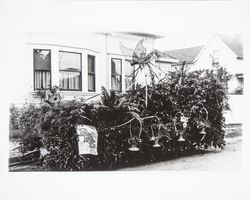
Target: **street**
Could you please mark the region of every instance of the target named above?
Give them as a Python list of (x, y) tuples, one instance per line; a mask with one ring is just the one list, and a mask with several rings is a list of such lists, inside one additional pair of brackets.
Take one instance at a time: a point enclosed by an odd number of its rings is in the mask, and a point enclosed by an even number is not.
[(168, 170), (188, 170), (197, 171), (216, 170), (214, 171), (221, 170), (235, 170), (240, 169), (241, 163), (241, 145), (242, 141), (240, 137), (236, 138), (227, 138), (227, 144), (224, 150), (217, 152), (211, 152), (192, 156), (188, 156), (179, 158), (172, 160), (164, 161), (137, 167), (125, 168), (119, 170), (121, 171), (135, 171)]

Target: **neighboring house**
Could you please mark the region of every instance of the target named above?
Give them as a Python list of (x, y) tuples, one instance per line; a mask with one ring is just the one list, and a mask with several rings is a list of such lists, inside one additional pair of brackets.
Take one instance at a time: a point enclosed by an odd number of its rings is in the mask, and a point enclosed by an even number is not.
[(159, 76), (161, 77), (165, 76), (165, 74), (172, 70), (172, 65), (177, 64), (180, 62), (179, 60), (172, 56), (171, 56), (164, 52), (158, 51), (160, 50), (155, 50), (156, 54), (157, 54), (158, 58), (155, 62), (155, 64), (159, 69)]
[(166, 51), (165, 53), (179, 60), (179, 62), (172, 65), (173, 66), (183, 65), (181, 64), (185, 61), (187, 65), (192, 65), (194, 64), (196, 60), (195, 60), (198, 55), (201, 51), (204, 46), (194, 46), (196, 47), (191, 47), (182, 49), (178, 49), (170, 51)]
[(166, 51), (165, 53), (179, 60), (181, 62), (172, 65), (172, 67), (181, 65), (184, 60), (191, 70), (195, 70), (200, 69), (211, 68), (214, 66), (222, 66), (226, 68), (229, 73), (233, 75), (231, 80), (228, 85), (228, 91), (230, 95), (229, 103), (232, 110), (226, 115), (226, 123), (242, 123), (243, 119), (241, 116), (241, 106), (243, 98), (241, 94), (243, 94), (244, 79), (243, 58), (243, 49), (241, 39), (239, 36), (231, 37), (219, 34), (211, 38), (208, 43), (202, 46), (199, 46), (182, 49), (178, 49), (170, 51)]
[[(133, 68), (122, 54), (118, 43), (121, 42), (129, 48), (134, 48), (141, 39), (144, 39), (143, 44), (148, 51), (154, 49), (154, 40), (160, 38), (158, 35), (145, 33), (94, 33), (76, 34), (66, 33), (62, 34), (50, 33), (28, 33), (21, 36), (18, 43), (22, 44), (16, 50), (19, 52), (17, 61), (13, 61), (13, 66), (20, 66), (22, 70), (20, 70), (21, 74), (18, 87), (22, 91), (14, 97), (13, 102), (23, 103), (25, 98), (29, 102), (40, 102), (36, 96), (37, 92), (43, 88), (46, 89), (54, 85), (59, 86), (61, 93), (65, 99), (70, 99), (81, 96), (90, 97), (99, 94), (102, 86), (119, 92), (124, 91), (131, 85), (131, 79), (129, 76), (133, 70)], [(136, 82), (140, 82), (140, 78)]]

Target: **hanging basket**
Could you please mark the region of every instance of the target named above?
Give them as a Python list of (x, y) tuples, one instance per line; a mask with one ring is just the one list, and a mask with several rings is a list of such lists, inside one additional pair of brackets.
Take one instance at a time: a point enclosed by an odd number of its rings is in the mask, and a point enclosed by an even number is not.
[(141, 142), (142, 140), (139, 138), (130, 138), (128, 141), (129, 144), (131, 145), (128, 149), (131, 151), (139, 151), (140, 150), (137, 146), (137, 144)]
[(133, 145), (129, 148), (127, 148), (131, 151), (139, 151), (140, 149), (135, 145)]
[(178, 139), (177, 141), (179, 142), (183, 142), (186, 141), (184, 137), (181, 135), (183, 134), (181, 134)]
[(155, 144), (152, 146), (157, 148), (160, 147), (162, 146), (157, 142), (159, 141), (155, 140)]

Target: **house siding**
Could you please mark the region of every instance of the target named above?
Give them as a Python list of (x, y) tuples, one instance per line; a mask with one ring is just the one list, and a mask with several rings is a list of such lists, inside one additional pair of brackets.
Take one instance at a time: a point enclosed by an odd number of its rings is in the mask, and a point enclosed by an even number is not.
[[(122, 90), (125, 91), (125, 77), (124, 72), (125, 62), (125, 58), (122, 54), (119, 45), (120, 40), (125, 46), (133, 49), (141, 39), (144, 39), (144, 45), (148, 51), (152, 50), (154, 47), (154, 38), (145, 38), (138, 36), (127, 34), (85, 33), (81, 34), (76, 34), (66, 33), (62, 34), (50, 33), (29, 33), (20, 35), (19, 34), (18, 41), (15, 45), (15, 51), (19, 54), (15, 56), (15, 60), (11, 60), (12, 65), (15, 66), (13, 71), (15, 79), (13, 82), (13, 87), (16, 92), (10, 100), (14, 103), (32, 102), (37, 103), (41, 101), (35, 97), (34, 82), (33, 55), (33, 49), (47, 49), (51, 50), (51, 86), (55, 85), (59, 86), (59, 51), (65, 51), (79, 53), (82, 55), (82, 72), (81, 91), (61, 91), (62, 96), (66, 99), (72, 99), (81, 96), (89, 97), (100, 93), (102, 85), (108, 89), (111, 89), (111, 58), (118, 58), (122, 60)], [(92, 92), (88, 92), (88, 80), (87, 55), (92, 55), (96, 57), (96, 91)]]

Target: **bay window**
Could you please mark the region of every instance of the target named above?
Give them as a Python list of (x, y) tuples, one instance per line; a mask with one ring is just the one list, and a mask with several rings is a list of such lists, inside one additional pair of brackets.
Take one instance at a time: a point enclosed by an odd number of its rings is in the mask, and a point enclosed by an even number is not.
[(81, 53), (67, 52), (63, 51), (59, 51), (59, 65), (60, 77), (59, 86), (61, 90), (71, 90), (76, 91), (74, 90), (80, 91), (81, 89)]
[(50, 88), (51, 84), (51, 52), (50, 50), (40, 49), (33, 49), (33, 56), (34, 74), (34, 89), (37, 90), (42, 89), (46, 89)]
[(121, 92), (122, 90), (122, 60), (120, 59), (112, 58), (111, 61), (111, 89), (113, 89), (113, 90)]

